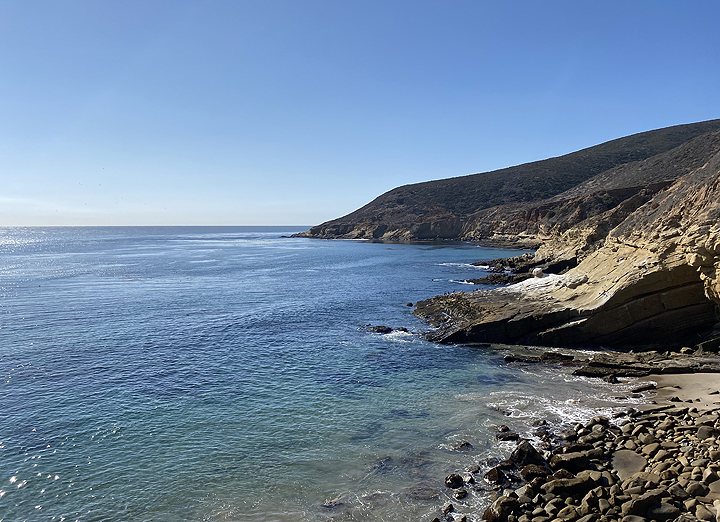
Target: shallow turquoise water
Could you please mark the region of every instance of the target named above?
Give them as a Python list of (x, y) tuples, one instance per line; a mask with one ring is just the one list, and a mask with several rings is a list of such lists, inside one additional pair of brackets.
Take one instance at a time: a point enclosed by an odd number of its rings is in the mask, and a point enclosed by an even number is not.
[[(405, 304), (445, 292), (469, 288), (458, 281), (483, 274), (468, 263), (510, 254), (469, 245), (404, 245), (281, 238), (299, 229), (235, 228), (142, 228), (2, 229), (0, 237), (0, 520), (164, 521), (193, 520), (430, 520), (443, 500), (442, 476), (482, 457), (509, 450), (495, 442), (492, 432), (499, 422), (527, 431), (529, 419), (544, 415), (566, 423), (603, 405), (611, 390), (558, 371), (516, 368), (502, 364), (502, 353), (492, 349), (429, 344), (417, 334), (426, 328)], [(383, 336), (366, 331), (369, 323), (410, 329)], [(475, 447), (470, 454), (450, 451), (453, 442), (469, 439)]]

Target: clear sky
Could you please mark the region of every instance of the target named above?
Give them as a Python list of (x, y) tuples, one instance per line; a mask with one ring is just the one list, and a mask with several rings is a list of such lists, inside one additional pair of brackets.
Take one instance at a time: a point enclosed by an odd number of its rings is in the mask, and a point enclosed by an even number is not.
[(0, 225), (313, 225), (348, 213), (398, 185), (495, 169), (558, 155), (637, 132), (678, 124), (720, 118), (720, 1), (573, 1), (213, 0), (209, 1), (159, 0), (0, 0)]

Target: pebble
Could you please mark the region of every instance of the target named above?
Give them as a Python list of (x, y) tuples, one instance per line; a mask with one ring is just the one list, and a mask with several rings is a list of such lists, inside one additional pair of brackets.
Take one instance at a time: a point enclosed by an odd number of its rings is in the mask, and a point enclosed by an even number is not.
[[(471, 472), (463, 476), (452, 474), (445, 481), (452, 497), (463, 502), (456, 507), (449, 503), (438, 520), (465, 520), (472, 522), (589, 522), (720, 522), (716, 515), (720, 510), (720, 420), (716, 411), (706, 413), (676, 407), (629, 413), (630, 420), (615, 419), (619, 426), (602, 417), (595, 417), (585, 424), (579, 423), (558, 433), (548, 433), (545, 425), (542, 434), (543, 445), (536, 446), (522, 439), (509, 459), (489, 470), (482, 465), (466, 468)], [(462, 499), (474, 495), (486, 495), (495, 491), (494, 501), (482, 514), (472, 511), (475, 501)], [(474, 476), (484, 472), (484, 479), (476, 484)], [(616, 465), (623, 465), (622, 480)]]

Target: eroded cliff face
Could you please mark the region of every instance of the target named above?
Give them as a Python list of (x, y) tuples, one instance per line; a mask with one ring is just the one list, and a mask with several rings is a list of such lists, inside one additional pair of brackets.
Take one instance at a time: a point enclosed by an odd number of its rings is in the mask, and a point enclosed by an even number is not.
[(575, 256), (580, 264), (565, 274), (529, 280), (503, 288), (442, 296), (418, 303), (415, 313), (439, 327), (430, 337), (441, 342), (491, 342), (522, 343), (553, 346), (631, 346), (701, 341), (717, 324), (720, 299), (720, 153), (716, 153), (708, 161), (652, 196), (642, 195), (623, 209), (618, 206), (594, 220), (584, 220), (543, 245), (535, 257), (550, 260)]

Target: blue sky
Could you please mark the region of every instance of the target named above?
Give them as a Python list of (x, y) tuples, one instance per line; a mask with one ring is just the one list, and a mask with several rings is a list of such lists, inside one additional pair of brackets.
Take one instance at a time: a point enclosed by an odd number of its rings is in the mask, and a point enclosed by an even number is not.
[(411, 1), (333, 0), (126, 1), (4, 0), (0, 2), (0, 225), (311, 225), (349, 213), (388, 189), (404, 184), (485, 171), (559, 155), (629, 134), (671, 125), (720, 118), (720, 45), (717, 37), (720, 3), (711, 1)]

